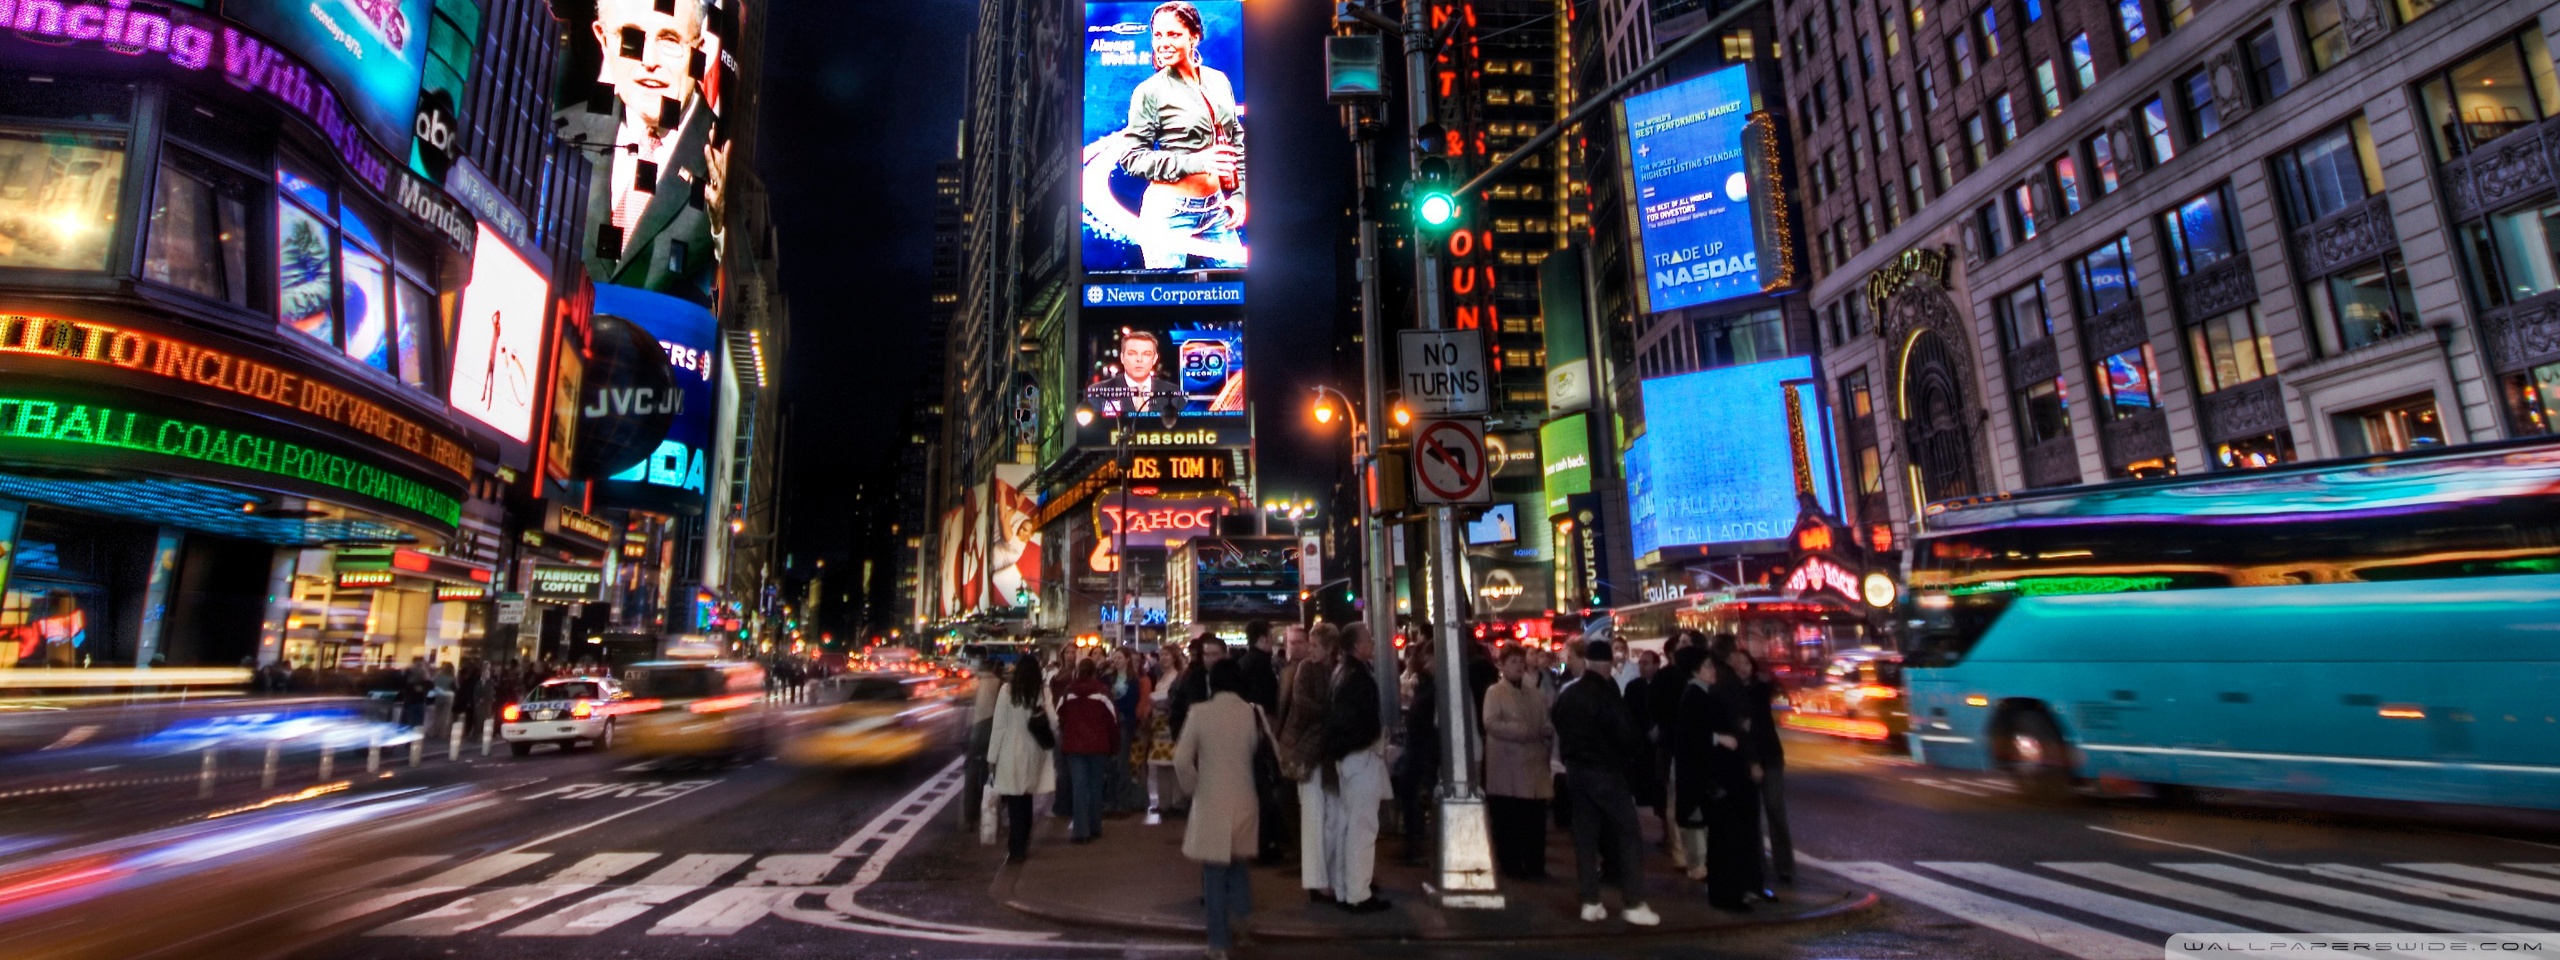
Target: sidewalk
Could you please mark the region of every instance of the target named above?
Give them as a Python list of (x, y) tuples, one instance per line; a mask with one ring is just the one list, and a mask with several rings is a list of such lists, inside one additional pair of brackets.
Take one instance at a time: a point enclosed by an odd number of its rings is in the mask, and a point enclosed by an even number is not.
[[(1383, 835), (1375, 887), (1394, 907), (1379, 914), (1357, 915), (1307, 900), (1296, 864), (1252, 870), (1255, 912), (1240, 932), (1267, 940), (1439, 941), (1502, 943), (1610, 935), (1691, 937), (1824, 919), (1871, 909), (1879, 903), (1873, 892), (1846, 887), (1821, 871), (1799, 871), (1797, 885), (1779, 887), (1780, 902), (1756, 904), (1750, 915), (1727, 914), (1707, 907), (1702, 887), (1675, 873), (1667, 855), (1649, 848), (1644, 876), (1650, 904), (1664, 919), (1660, 927), (1636, 928), (1619, 920), (1616, 890), (1604, 892), (1611, 919), (1594, 923), (1581, 922), (1570, 834), (1550, 830), (1548, 880), (1502, 882), (1505, 910), (1441, 910), (1421, 891), (1432, 871), (1395, 861), (1402, 838)], [(1100, 841), (1080, 847), (1066, 842), (1066, 820), (1044, 815), (1026, 863), (1002, 870), (990, 888), (994, 899), (1023, 914), (1062, 923), (1205, 936), (1199, 866), (1181, 856), (1182, 820), (1147, 826), (1140, 817), (1105, 822)]]

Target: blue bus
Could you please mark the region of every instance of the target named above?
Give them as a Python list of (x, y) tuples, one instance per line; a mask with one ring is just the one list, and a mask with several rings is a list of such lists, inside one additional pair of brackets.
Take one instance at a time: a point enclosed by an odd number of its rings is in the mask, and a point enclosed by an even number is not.
[(2544, 440), (1951, 502), (1929, 506), (1925, 534), (1913, 540), (1907, 669), (1913, 751), (1928, 765), (2008, 772), (2028, 795), (2052, 798), (2096, 781), (2560, 810), (2560, 443)]

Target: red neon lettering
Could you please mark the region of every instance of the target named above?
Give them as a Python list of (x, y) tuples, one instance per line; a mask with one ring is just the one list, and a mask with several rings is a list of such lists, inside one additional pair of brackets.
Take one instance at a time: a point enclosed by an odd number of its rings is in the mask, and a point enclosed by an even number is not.
[(1454, 257), (1464, 258), (1470, 255), (1473, 249), (1474, 243), (1472, 236), (1465, 230), (1453, 232), (1448, 242), (1450, 254)]
[(1452, 282), (1452, 292), (1459, 295), (1466, 295), (1473, 291), (1475, 277), (1473, 271), (1461, 268), (1453, 271)]

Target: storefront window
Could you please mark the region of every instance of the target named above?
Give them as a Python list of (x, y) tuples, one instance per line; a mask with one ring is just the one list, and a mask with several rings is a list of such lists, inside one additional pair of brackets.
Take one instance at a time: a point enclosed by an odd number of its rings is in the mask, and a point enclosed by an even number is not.
[(2159, 391), (2151, 348), (2147, 344), (2105, 358), (2098, 363), (2096, 371), (2103, 413), (2110, 419), (2127, 419), (2157, 409), (2159, 402)]
[(2399, 452), (2425, 447), (2441, 446), (2448, 442), (2433, 395), (2418, 395), (2333, 417), (2342, 453), (2351, 456)]
[(2033, 446), (2068, 436), (2070, 431), (2067, 390), (2063, 380), (2058, 378), (2031, 384), (2018, 393), (2018, 427), (2023, 446)]
[(173, 151), (161, 167), (151, 214), (142, 271), (143, 279), (175, 286), (198, 295), (244, 307), (250, 305), (249, 271), (251, 183), (212, 164)]
[(2259, 379), (2276, 371), (2271, 339), (2262, 332), (2254, 307), (2247, 307), (2190, 326), (2187, 331), (2199, 393), (2210, 393)]
[(2289, 429), (2217, 444), (2215, 450), (2216, 461), (2222, 469), (2257, 469), (2294, 461), (2296, 457)]
[(2519, 433), (2525, 435), (2548, 435), (2560, 433), (2560, 363), (2550, 363), (2507, 377), (2504, 383), (2511, 412)]
[(2344, 271), (2304, 285), (2305, 305), (2311, 316), (2327, 319), (2320, 331), (2324, 350), (2332, 355), (2421, 329), (2401, 258), (2394, 254), (2374, 263)]
[(2219, 188), (2186, 201), (2174, 210), (2160, 216), (2171, 268), (2183, 277), (2237, 255), (2241, 242), (2234, 232), (2236, 224), (2230, 215), (2230, 203), (2226, 190)]
[(125, 156), (122, 137), (58, 131), (0, 129), (0, 267), (85, 271), (105, 270), (113, 244)]
[(2300, 228), (2352, 206), (2381, 190), (2380, 169), (2366, 122), (2359, 116), (2275, 157), (2273, 161), (2290, 226)]
[(2129, 237), (2120, 237), (2073, 261), (2072, 269), (2083, 316), (2091, 317), (2135, 303), (2137, 293), (2133, 274)]
[(2525, 128), (2560, 109), (2560, 77), (2555, 77), (2553, 62), (2541, 31), (2529, 30), (2485, 50), (2424, 81), (2419, 87), (2428, 131), (2440, 161), (2453, 159), (2497, 138)]

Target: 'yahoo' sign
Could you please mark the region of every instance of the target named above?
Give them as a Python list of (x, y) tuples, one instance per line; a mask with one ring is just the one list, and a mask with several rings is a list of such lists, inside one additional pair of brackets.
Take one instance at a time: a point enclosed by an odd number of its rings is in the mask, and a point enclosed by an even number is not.
[[(107, 52), (136, 57), (158, 55), (185, 72), (203, 71), (218, 61), (225, 79), (237, 88), (261, 94), (304, 118), (332, 144), (349, 174), (468, 253), (476, 240), (472, 219), (457, 206), (426, 188), (374, 144), (327, 83), (293, 56), (206, 15), (178, 8), (132, 9), (129, 0), (110, 0), (104, 3), (51, 0), (0, 0), (0, 28), (13, 29), (25, 39), (54, 38), (64, 47), (93, 43)], [(396, 191), (392, 182), (395, 175), (404, 179)]]

